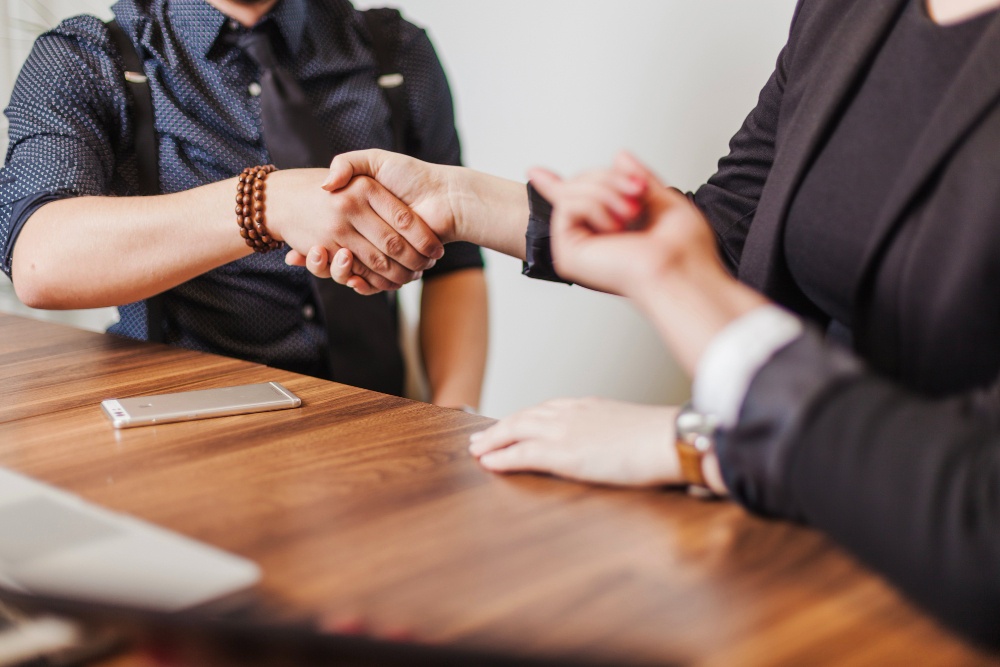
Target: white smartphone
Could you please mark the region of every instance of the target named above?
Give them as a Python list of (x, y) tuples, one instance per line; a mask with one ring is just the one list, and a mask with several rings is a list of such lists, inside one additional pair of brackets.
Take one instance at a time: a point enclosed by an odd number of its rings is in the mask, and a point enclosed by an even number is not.
[(102, 401), (101, 406), (115, 428), (123, 428), (241, 414), (300, 407), (302, 400), (277, 382), (263, 383), (122, 399), (110, 399)]

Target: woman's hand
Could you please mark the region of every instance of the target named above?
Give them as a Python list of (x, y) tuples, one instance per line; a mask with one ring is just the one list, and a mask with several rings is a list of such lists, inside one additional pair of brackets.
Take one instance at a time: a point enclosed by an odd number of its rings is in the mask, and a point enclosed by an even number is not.
[(663, 278), (691, 268), (721, 268), (717, 255), (714, 235), (700, 211), (681, 193), (665, 186), (646, 168), (631, 156), (624, 153), (617, 158), (613, 170), (594, 172), (566, 180), (544, 170), (532, 170), (529, 174), (536, 189), (553, 204), (552, 229), (553, 257), (559, 274), (571, 280), (604, 291), (634, 297)]
[[(349, 192), (358, 181), (375, 180), (406, 207), (406, 211), (390, 210), (384, 218), (388, 226), (410, 242), (410, 235), (418, 235), (418, 240), (424, 241), (419, 235), (429, 229), (436, 237), (436, 246), (454, 240), (454, 216), (446, 167), (424, 162), (408, 156), (381, 150), (373, 149), (342, 154), (335, 157), (322, 187), (335, 197)], [(369, 265), (369, 260), (343, 246), (313, 246), (307, 253), (292, 249), (286, 256), (286, 264), (307, 267), (316, 277), (329, 278), (353, 288), (361, 294), (369, 295), (388, 289), (397, 289), (401, 283), (392, 285), (372, 277), (382, 272)], [(436, 248), (429, 256), (438, 259), (444, 253)]]
[(470, 451), (487, 470), (498, 472), (532, 471), (542, 472), (585, 482), (627, 486), (655, 486), (680, 483), (680, 472), (674, 446), (674, 420), (678, 408), (639, 405), (598, 398), (553, 400), (515, 414), (472, 436)]
[[(334, 159), (324, 188), (336, 194), (360, 176), (368, 176), (377, 181), (413, 211), (413, 220), (425, 224), (442, 243), (465, 241), (523, 259), (525, 251), (524, 236), (528, 218), (528, 204), (524, 184), (456, 166), (431, 164), (403, 155), (380, 150), (369, 150), (342, 154)], [(286, 258), (287, 263), (307, 267), (319, 277), (328, 277), (363, 294), (375, 293), (383, 288), (364, 279), (364, 259), (348, 249), (326, 252), (320, 247), (306, 254), (290, 253)], [(398, 228), (400, 222), (388, 219), (389, 226)]]
[(276, 171), (268, 177), (267, 212), (268, 226), (278, 239), (285, 241), (293, 251), (333, 254), (342, 249), (349, 249), (358, 260), (358, 272), (365, 280), (381, 289), (397, 289), (403, 284), (418, 278), (423, 270), (430, 267), (445, 251), (436, 236), (411, 209), (375, 180), (365, 177), (354, 178), (344, 187), (334, 193), (325, 192), (318, 187), (325, 173), (318, 169)]

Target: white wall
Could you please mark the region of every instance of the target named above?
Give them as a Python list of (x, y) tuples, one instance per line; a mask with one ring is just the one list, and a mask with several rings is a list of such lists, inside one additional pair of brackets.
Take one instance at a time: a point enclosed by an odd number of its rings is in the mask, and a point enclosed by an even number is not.
[[(694, 188), (708, 177), (772, 70), (776, 56), (785, 39), (795, 0), (619, 0), (613, 3), (590, 0), (400, 0), (396, 3), (410, 19), (428, 28), (451, 79), (468, 166), (520, 180), (529, 166), (544, 165), (568, 174), (608, 163), (620, 148), (630, 148), (680, 188)], [(553, 396), (597, 394), (650, 403), (684, 398), (688, 386), (650, 328), (625, 302), (578, 288), (539, 283), (520, 277), (518, 262), (493, 254), (488, 257), (492, 302), (491, 352), (483, 411), (497, 417)]]
[[(728, 140), (753, 105), (786, 35), (795, 0), (619, 0), (613, 3), (588, 0), (400, 0), (396, 3), (411, 20), (428, 27), (451, 79), (468, 166), (519, 180), (531, 165), (544, 165), (568, 174), (609, 163), (617, 150), (628, 147), (680, 188), (694, 188), (713, 172), (716, 159), (725, 153)], [(553, 396), (595, 394), (648, 402), (679, 400), (687, 393), (687, 385), (650, 329), (626, 302), (578, 288), (539, 283), (519, 276), (519, 263), (491, 253), (488, 258), (492, 301), (491, 352), (483, 412), (496, 417)], [(107, 2), (59, 3), (59, 11), (106, 11)], [(358, 6), (385, 4), (365, 1)], [(4, 0), (13, 5), (25, 0)]]

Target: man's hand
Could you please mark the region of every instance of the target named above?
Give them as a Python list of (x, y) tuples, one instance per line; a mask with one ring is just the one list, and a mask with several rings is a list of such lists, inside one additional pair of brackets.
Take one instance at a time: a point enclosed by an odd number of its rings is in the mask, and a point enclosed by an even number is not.
[(443, 244), (455, 240), (455, 213), (451, 202), (448, 173), (454, 168), (429, 163), (404, 155), (382, 150), (372, 149), (341, 154), (335, 157), (322, 187), (328, 191), (336, 192), (348, 186), (357, 176), (367, 176), (375, 180), (416, 213)]
[(357, 271), (369, 283), (381, 290), (394, 289), (419, 277), (421, 272), (443, 255), (444, 247), (419, 216), (375, 180), (365, 177), (356, 177), (335, 193), (325, 192), (318, 187), (324, 174), (319, 170), (289, 170), (274, 172), (268, 179), (267, 196), (268, 225), (275, 237), (286, 242), (295, 252), (306, 253), (315, 248), (313, 255), (331, 255), (344, 248), (358, 259)]
[(646, 406), (596, 398), (553, 400), (515, 414), (472, 436), (471, 452), (486, 469), (496, 472), (532, 471), (548, 473), (580, 481), (613, 485), (636, 486), (656, 486), (681, 482), (680, 468), (673, 445), (673, 423), (678, 408)]
[[(455, 216), (449, 196), (448, 167), (424, 162), (408, 156), (381, 150), (374, 149), (341, 154), (334, 158), (322, 187), (336, 196), (351, 189), (360, 176), (372, 178), (412, 211), (413, 220), (404, 217), (386, 218), (387, 224), (404, 236), (416, 227), (422, 232), (430, 230), (442, 244), (455, 240)], [(339, 248), (314, 246), (306, 252), (297, 248), (286, 254), (286, 262), (292, 265), (307, 267), (316, 277), (329, 278), (367, 295), (394, 288), (372, 279), (372, 268), (367, 259), (348, 247)]]

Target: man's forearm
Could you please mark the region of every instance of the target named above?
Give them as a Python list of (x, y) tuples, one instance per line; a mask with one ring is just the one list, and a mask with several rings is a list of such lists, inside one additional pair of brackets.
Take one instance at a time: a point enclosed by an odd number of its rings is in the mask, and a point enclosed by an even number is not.
[[(83, 197), (57, 201), (44, 205), (29, 218), (15, 244), (12, 266), (15, 289), (26, 304), (42, 308), (82, 308), (119, 305), (152, 296), (250, 253), (238, 229), (235, 212), (236, 178), (179, 193), (149, 197)], [(443, 252), (431, 229), (414, 225), (399, 234), (384, 221), (405, 218), (406, 207), (372, 179), (357, 178), (341, 191), (331, 194), (320, 188), (325, 169), (293, 169), (269, 174), (265, 189), (265, 221), (270, 236), (302, 251), (314, 246), (335, 250), (345, 246), (379, 272), (371, 277), (381, 289), (413, 280), (419, 271), (429, 267), (432, 254)]]
[(478, 409), (486, 361), (488, 330), (488, 301), (485, 277), (482, 269), (466, 269), (436, 277), (424, 283), (421, 301), (420, 339), (424, 364), (431, 391), (431, 402), (448, 407), (470, 406)]
[(51, 309), (87, 308), (119, 305), (152, 296), (250, 252), (236, 228), (234, 208), (236, 178), (178, 193), (151, 197), (82, 197), (54, 201), (39, 208), (23, 227), (14, 249), (12, 265), (14, 286), (20, 299), (29, 306)]

